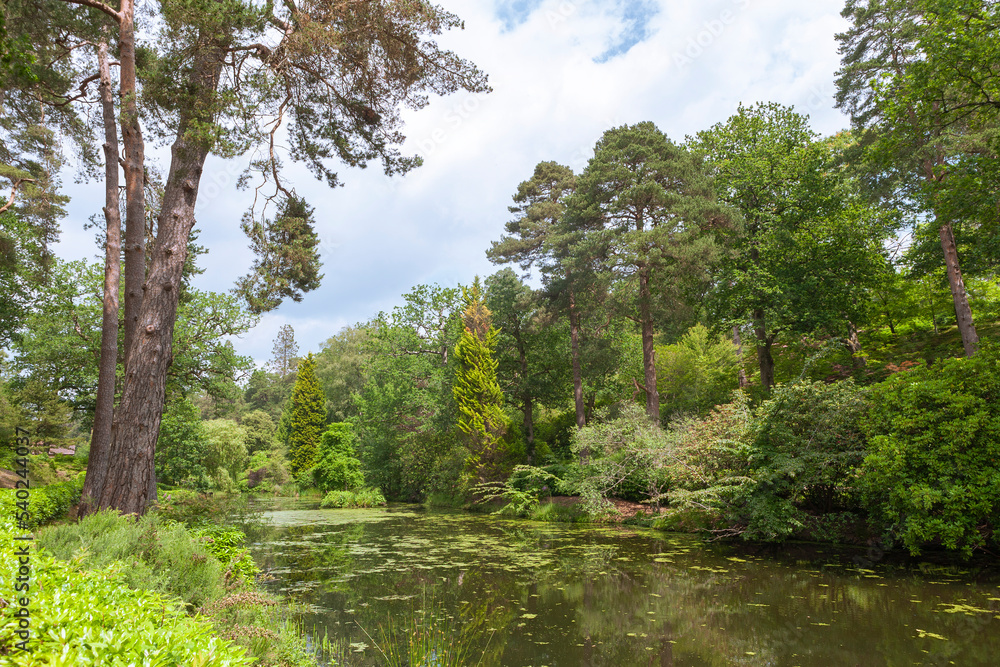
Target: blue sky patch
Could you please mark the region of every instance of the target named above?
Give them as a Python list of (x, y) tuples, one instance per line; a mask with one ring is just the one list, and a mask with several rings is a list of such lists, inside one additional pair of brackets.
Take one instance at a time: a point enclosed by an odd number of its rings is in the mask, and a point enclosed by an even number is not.
[(543, 3), (543, 0), (495, 0), (495, 14), (502, 22), (504, 32), (508, 32), (527, 21), (528, 17)]
[(607, 49), (593, 60), (598, 63), (603, 63), (617, 56), (628, 52), (633, 46), (644, 41), (652, 35), (648, 23), (659, 13), (659, 7), (656, 3), (649, 0), (642, 1), (624, 0), (617, 7), (621, 12), (621, 18), (623, 27), (620, 33), (616, 35)]

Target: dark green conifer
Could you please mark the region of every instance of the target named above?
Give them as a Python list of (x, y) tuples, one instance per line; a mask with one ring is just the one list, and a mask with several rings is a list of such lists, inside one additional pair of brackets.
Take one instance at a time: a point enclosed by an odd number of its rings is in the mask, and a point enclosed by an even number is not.
[(289, 444), (289, 457), (293, 471), (297, 472), (311, 468), (314, 463), (316, 449), (325, 426), (325, 399), (315, 374), (313, 356), (311, 352), (299, 365), (292, 396), (292, 408)]

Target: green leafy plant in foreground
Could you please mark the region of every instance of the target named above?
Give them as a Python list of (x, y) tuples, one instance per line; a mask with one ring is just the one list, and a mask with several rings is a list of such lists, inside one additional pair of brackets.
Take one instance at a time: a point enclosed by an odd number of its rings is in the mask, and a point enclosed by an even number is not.
[[(66, 563), (43, 552), (32, 559), (31, 620), (32, 633), (30, 653), (14, 652), (19, 621), (13, 615), (14, 606), (6, 606), (0, 618), (0, 662), (9, 665), (47, 665), (53, 667), (69, 667), (129, 665), (188, 665), (202, 667), (233, 667), (251, 664), (243, 649), (213, 635), (213, 626), (204, 620), (187, 616), (182, 603), (155, 591), (134, 589), (127, 586), (122, 562), (94, 570), (84, 570), (79, 559)], [(13, 590), (18, 564), (15, 554), (14, 526), (6, 521), (0, 527), (0, 589)]]
[(525, 465), (517, 465), (510, 476), (505, 482), (487, 482), (478, 484), (473, 487), (473, 492), (484, 504), (497, 500), (507, 502), (499, 509), (492, 514), (508, 513), (520, 516), (530, 514), (538, 505), (543, 494), (551, 495), (551, 490), (562, 485), (563, 481), (555, 475), (541, 468)]

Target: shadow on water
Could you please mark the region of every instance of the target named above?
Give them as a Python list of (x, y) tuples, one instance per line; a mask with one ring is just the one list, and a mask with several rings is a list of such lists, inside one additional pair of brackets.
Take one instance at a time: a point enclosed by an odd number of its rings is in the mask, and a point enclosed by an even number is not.
[(253, 546), (256, 559), (273, 578), (268, 586), (299, 598), (310, 610), (302, 622), (329, 638), (347, 665), (677, 666), (726, 665), (996, 665), (1000, 650), (1000, 577), (993, 568), (972, 573), (953, 568), (865, 562), (852, 552), (798, 545), (780, 552), (707, 544), (695, 537), (622, 527), (535, 523), (453, 512), (429, 512), (412, 507), (360, 510), (320, 510), (310, 503), (288, 504), (264, 514), (273, 524), (265, 540)]

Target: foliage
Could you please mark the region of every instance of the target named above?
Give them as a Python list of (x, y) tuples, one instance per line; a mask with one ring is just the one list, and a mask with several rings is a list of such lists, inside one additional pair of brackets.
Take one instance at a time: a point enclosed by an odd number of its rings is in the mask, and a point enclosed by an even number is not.
[(331, 422), (342, 422), (357, 416), (357, 406), (352, 397), (361, 390), (366, 383), (365, 368), (368, 358), (368, 339), (370, 335), (368, 327), (360, 326), (346, 327), (332, 337), (326, 340), (316, 358), (316, 374), (327, 400), (327, 419)]
[(726, 402), (737, 387), (739, 362), (734, 343), (723, 337), (713, 337), (704, 325), (698, 324), (688, 330), (676, 344), (656, 347), (657, 380), (661, 404), (667, 407), (666, 415), (705, 414), (715, 406)]
[(671, 454), (671, 434), (663, 430), (636, 404), (628, 403), (613, 409), (609, 409), (600, 413), (594, 423), (576, 433), (571, 448), (581, 459), (579, 490), (588, 510), (595, 515), (605, 513), (610, 509), (606, 498), (613, 497), (645, 501), (659, 506), (671, 481), (666, 473)]
[(276, 426), (272, 418), (267, 412), (257, 409), (241, 416), (239, 426), (243, 429), (246, 453), (251, 456), (259, 452), (267, 452), (274, 448), (277, 443), (276, 438)]
[(1000, 524), (1000, 377), (1000, 354), (994, 346), (985, 347), (972, 359), (950, 359), (895, 375), (873, 389), (870, 412), (863, 426), (870, 439), (871, 452), (865, 460), (862, 472), (869, 506), (881, 513), (894, 535), (915, 555), (928, 545), (939, 544), (968, 556), (975, 550), (997, 540), (997, 529)]
[(243, 579), (252, 582), (260, 571), (246, 547), (246, 536), (241, 530), (231, 527), (211, 526), (194, 531), (193, 535), (202, 538), (206, 549), (223, 565), (227, 582), (231, 579)]
[(353, 445), (354, 437), (353, 426), (349, 423), (335, 423), (329, 425), (327, 431), (323, 433), (317, 453), (317, 464), (312, 468), (313, 481), (317, 489), (325, 493), (332, 491), (350, 491), (364, 486), (364, 477), (361, 471), (361, 461), (355, 458)]
[(746, 505), (747, 523), (744, 539), (779, 540), (806, 526), (806, 512), (821, 514), (858, 506), (854, 497), (856, 471), (863, 461), (868, 447), (860, 423), (868, 407), (867, 392), (849, 379), (838, 383), (802, 382), (778, 386), (770, 399), (760, 407), (753, 419), (750, 464), (755, 484), (747, 489)]
[(196, 489), (204, 489), (208, 487), (212, 471), (206, 465), (206, 460), (209, 456), (211, 446), (197, 410), (188, 398), (178, 397), (168, 403), (166, 411), (162, 418), (156, 453), (156, 468), (159, 481), (167, 485), (180, 486)]
[(289, 196), (282, 200), (274, 220), (257, 221), (249, 214), (245, 215), (241, 226), (249, 238), (255, 257), (250, 273), (238, 281), (236, 290), (247, 302), (251, 311), (257, 313), (273, 310), (287, 297), (299, 303), (303, 293), (318, 288), (323, 275), (318, 273), (321, 266), (318, 249), (319, 239), (315, 231), (314, 210), (301, 197)]
[(378, 488), (359, 488), (352, 490), (333, 490), (326, 494), (321, 501), (321, 508), (367, 508), (386, 505), (386, 500)]
[(454, 351), (458, 362), (453, 390), (459, 414), (458, 428), (466, 437), (470, 454), (466, 464), (469, 474), (478, 481), (495, 481), (502, 471), (505, 438), (508, 427), (507, 418), (503, 411), (503, 394), (497, 381), (497, 362), (493, 355), (498, 332), (492, 325), (490, 310), (484, 305), (481, 287), (477, 277), (471, 288), (464, 291), (463, 333)]
[(222, 565), (207, 551), (203, 542), (195, 537), (181, 524), (164, 520), (152, 512), (138, 519), (129, 515), (123, 516), (111, 510), (89, 514), (76, 523), (49, 527), (38, 534), (39, 544), (60, 560), (75, 559), (77, 565), (93, 569), (104, 569), (119, 560), (122, 564), (119, 571), (122, 582), (132, 588), (161, 592), (179, 598), (193, 610), (222, 594), (221, 579)]
[(552, 491), (559, 486), (563, 485), (563, 481), (555, 475), (545, 469), (527, 465), (516, 465), (508, 479), (503, 482), (485, 482), (477, 485), (471, 490), (484, 504), (496, 500), (506, 501), (504, 506), (494, 512), (494, 514), (509, 513), (521, 516), (529, 514), (538, 506), (542, 495), (552, 495)]
[[(18, 526), (22, 533), (32, 530), (49, 522), (62, 518), (80, 499), (83, 483), (82, 476), (75, 479), (58, 482), (44, 486), (32, 486), (28, 491), (27, 509), (21, 505), (24, 501), (17, 497), (16, 489), (0, 489), (0, 521), (8, 521)], [(25, 510), (28, 514), (26, 519), (18, 519)], [(33, 477), (29, 474), (29, 480)]]
[(202, 422), (202, 429), (208, 444), (205, 457), (203, 462), (207, 472), (216, 479), (216, 484), (222, 488), (219, 480), (223, 478), (223, 471), (228, 479), (235, 481), (245, 469), (248, 461), (245, 430), (233, 420), (223, 419), (217, 419)]
[[(249, 664), (244, 650), (214, 636), (212, 625), (201, 618), (189, 617), (181, 604), (155, 590), (130, 588), (129, 566), (121, 562), (93, 569), (83, 569), (81, 565), (86, 556), (66, 563), (43, 553), (32, 561), (31, 651), (7, 656), (7, 665), (85, 665), (136, 664), (141, 660), (156, 661), (160, 664), (185, 664), (206, 667), (235, 667)], [(0, 527), (0, 580), (5, 590), (12, 590), (17, 567), (13, 526), (6, 524)], [(17, 619), (11, 614), (4, 614), (0, 627), (0, 644), (12, 647), (16, 641)], [(110, 515), (92, 515), (100, 522)]]
[(453, 394), (454, 358), (452, 351), (461, 333), (459, 314), (459, 290), (432, 285), (419, 285), (403, 296), (404, 303), (389, 314), (381, 313), (368, 326), (365, 369), (366, 383), (355, 397), (359, 417), (355, 420), (359, 458), (363, 461), (367, 482), (380, 488), (388, 498), (415, 501), (435, 492), (453, 494), (463, 471), (468, 453), (465, 444), (458, 439), (457, 412)]
[(293, 472), (309, 470), (314, 463), (316, 449), (323, 431), (326, 415), (325, 400), (316, 377), (313, 355), (310, 353), (299, 365), (291, 400), (291, 419), (289, 439), (289, 457)]

